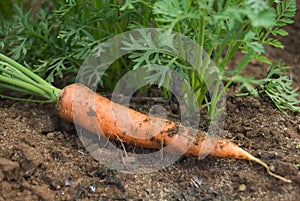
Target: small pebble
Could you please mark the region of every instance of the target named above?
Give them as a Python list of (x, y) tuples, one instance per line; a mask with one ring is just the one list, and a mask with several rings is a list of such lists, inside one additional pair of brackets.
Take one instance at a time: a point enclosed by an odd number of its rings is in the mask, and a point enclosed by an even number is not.
[(47, 136), (50, 140), (51, 139), (55, 138), (55, 136), (54, 132), (51, 132), (47, 134)]
[(90, 185), (89, 187), (92, 192), (95, 192), (96, 191), (96, 187), (94, 185)]
[(275, 166), (274, 165), (270, 165), (269, 169), (270, 167), (270, 171), (275, 172)]
[(65, 179), (65, 186), (70, 186), (71, 185), (70, 180), (71, 179), (67, 176)]
[(238, 191), (245, 191), (247, 187), (246, 186), (245, 184), (241, 184), (238, 189), (240, 190)]

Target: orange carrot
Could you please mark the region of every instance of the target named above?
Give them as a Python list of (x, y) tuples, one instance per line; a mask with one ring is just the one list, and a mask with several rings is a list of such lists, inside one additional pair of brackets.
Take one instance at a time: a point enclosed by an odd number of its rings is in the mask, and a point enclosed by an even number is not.
[(0, 98), (4, 98), (22, 101), (57, 103), (57, 107), (61, 117), (78, 125), (96, 134), (103, 135), (113, 140), (120, 140), (133, 145), (141, 146), (145, 148), (158, 149), (163, 148), (164, 150), (173, 154), (200, 156), (209, 154), (213, 156), (250, 160), (264, 166), (270, 175), (286, 182), (291, 182), (291, 181), (271, 172), (268, 166), (263, 162), (228, 140), (211, 137), (202, 132), (165, 119), (140, 113), (118, 104), (114, 103), (90, 90), (84, 86), (76, 84), (70, 85), (61, 90), (53, 86), (34, 73), (24, 66), (18, 63), (12, 59), (0, 53), (0, 89), (8, 90), (30, 95), (30, 98), (19, 98), (5, 94), (0, 90)]
[(182, 126), (178, 123), (172, 122), (165, 119), (144, 114), (112, 102), (106, 98), (96, 93), (82, 85), (77, 84), (73, 84), (66, 87), (61, 91), (57, 105), (58, 110), (61, 117), (82, 127), (94, 133), (102, 135), (114, 140), (121, 140), (126, 143), (152, 149), (159, 149), (163, 147), (172, 154), (179, 154), (183, 153), (187, 155), (199, 156), (205, 154), (209, 154), (213, 156), (248, 160), (259, 164), (266, 168), (269, 175), (286, 182), (290, 183), (291, 181), (271, 172), (269, 168), (265, 163), (247, 152), (230, 141), (223, 139), (215, 139), (200, 131), (195, 131), (194, 129)]

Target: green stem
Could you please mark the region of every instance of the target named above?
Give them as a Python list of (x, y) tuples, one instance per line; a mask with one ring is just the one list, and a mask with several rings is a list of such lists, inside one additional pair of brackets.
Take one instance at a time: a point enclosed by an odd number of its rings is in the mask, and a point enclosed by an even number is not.
[(233, 73), (234, 71), (234, 75), (239, 75), (244, 69), (248, 64), (252, 58), (253, 56), (253, 52), (249, 51), (243, 58), (241, 61), (234, 70)]
[(208, 117), (210, 121), (211, 122), (212, 122), (216, 119), (217, 111), (218, 107), (217, 109), (218, 100), (219, 102), (220, 100), (221, 95), (223, 94), (219, 92), (220, 87), (222, 82), (221, 83), (221, 79), (218, 79), (214, 88), (213, 94), (211, 98), (210, 106), (208, 112)]
[(200, 69), (202, 65), (203, 52), (204, 46), (204, 34), (205, 28), (204, 17), (200, 16), (200, 29), (198, 39), (199, 40), (198, 43), (200, 47), (199, 55), (198, 59), (199, 58), (197, 65), (199, 66), (197, 66), (198, 68), (196, 69)]
[[(225, 61), (224, 63), (223, 52), (224, 51), (226, 46), (231, 46), (231, 44), (237, 45), (239, 44), (235, 44), (235, 41), (238, 41), (243, 39), (245, 35), (250, 29), (251, 28), (247, 25), (243, 25), (239, 23), (236, 23), (233, 28), (228, 31), (225, 37), (221, 42), (218, 47), (216, 51), (216, 53), (214, 57), (214, 60), (220, 69), (223, 70), (227, 62)], [(229, 53), (229, 55), (227, 55), (227, 59), (228, 60), (232, 57), (237, 50), (236, 47), (230, 47), (234, 49), (231, 49), (230, 52), (227, 51), (227, 54)]]
[(4, 55), (0, 53), (0, 60), (1, 60), (9, 64), (22, 72), (27, 76), (31, 78), (39, 83), (43, 85), (49, 85), (49, 83), (44, 80), (40, 77), (32, 72), (28, 69), (15, 61), (8, 57), (7, 57)]
[[(29, 78), (20, 71), (9, 64), (4, 62), (0, 61), (0, 65), (6, 66), (7, 68), (8, 69), (2, 68), (1, 67), (1, 71), (5, 73), (7, 75), (6, 78), (9, 74), (9, 76), (14, 77), (24, 82), (29, 84), (29, 83), (39, 88), (39, 84), (35, 82), (31, 79)], [(9, 69), (11, 70), (8, 70)]]
[[(247, 65), (251, 59), (252, 58), (251, 55), (253, 54), (249, 53), (246, 55), (245, 55), (243, 59), (239, 64), (234, 72), (234, 73), (233, 77), (240, 74), (240, 73)], [(221, 97), (230, 86), (233, 82), (233, 79), (229, 79), (225, 86), (222, 89), (218, 94), (214, 94), (212, 98), (212, 105), (216, 104), (217, 102), (213, 101), (216, 100), (220, 100), (221, 98)], [(219, 84), (221, 83), (216, 83)], [(215, 86), (218, 87), (220, 86)], [(220, 78), (219, 80), (221, 80)], [(218, 89), (219, 91), (219, 88)]]
[(33, 93), (42, 96), (40, 97), (44, 97), (48, 98), (47, 93), (39, 88), (38, 88), (31, 84), (24, 82), (23, 81), (12, 78), (6, 77), (2, 75), (0, 75), (0, 82), (2, 82), (16, 86), (22, 88), (26, 89), (33, 92)]
[[(12, 91), (13, 91), (24, 94), (31, 95), (35, 95), (37, 94), (33, 92), (25, 89), (22, 89), (18, 87), (11, 85), (3, 83), (0, 83), (0, 88), (6, 89)], [(4, 96), (2, 95), (0, 95), (0, 96)]]
[[(26, 101), (37, 102), (57, 102), (59, 95), (61, 91), (60, 89), (56, 88), (28, 69), (10, 58), (0, 53), (0, 88), (6, 89), (8, 90), (17, 92), (42, 98), (47, 100), (42, 100), (28, 99)], [(7, 96), (3, 94), (0, 94), (1, 98), (2, 97), (8, 98), (16, 100), (26, 100), (26, 99), (19, 99), (15, 97)]]

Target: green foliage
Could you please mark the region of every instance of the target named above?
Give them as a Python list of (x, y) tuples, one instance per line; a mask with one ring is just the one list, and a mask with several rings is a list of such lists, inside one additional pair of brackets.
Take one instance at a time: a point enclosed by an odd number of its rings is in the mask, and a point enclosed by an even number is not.
[(258, 92), (266, 94), (273, 102), (279, 110), (280, 110), (286, 114), (287, 109), (288, 110), (293, 111), (293, 112), (300, 111), (300, 107), (295, 106), (300, 103), (300, 100), (297, 99), (298, 95), (297, 92), (298, 88), (293, 88), (293, 82), (289, 77), (284, 75), (285, 72), (289, 69), (291, 68), (287, 67), (284, 67), (282, 63), (278, 62), (276, 62), (272, 65), (271, 65), (268, 73), (266, 78), (264, 79), (263, 80), (263, 84), (260, 85), (260, 91)]
[[(299, 87), (293, 88), (293, 81), (287, 76), (284, 74), (291, 68), (284, 66), (281, 62), (277, 61), (270, 65), (268, 72), (265, 78), (258, 80), (253, 77), (247, 77), (237, 76), (233, 78), (235, 82), (239, 82), (242, 83), (239, 88), (239, 90), (246, 89), (250, 92), (245, 94), (250, 94), (255, 96), (260, 95), (268, 97), (273, 102), (275, 106), (285, 114), (288, 114), (285, 112), (289, 110), (295, 112), (300, 111), (300, 107), (296, 106), (300, 103), (300, 100), (297, 98), (298, 96), (297, 92)], [(243, 95), (242, 93), (238, 95)]]
[(46, 79), (52, 83), (54, 75), (55, 76), (63, 77), (61, 72), (65, 73), (65, 69), (72, 70), (71, 68), (59, 69), (60, 72), (53, 70), (53, 66), (45, 66), (44, 64), (51, 61), (51, 57), (59, 53), (61, 58), (66, 55), (61, 53), (63, 53), (65, 44), (58, 42), (56, 36), (57, 31), (56, 22), (56, 18), (47, 7), (38, 10), (33, 17), (31, 11), (25, 12), (20, 6), (16, 5), (14, 7), (14, 17), (12, 21), (6, 21), (4, 26), (1, 28), (0, 32), (3, 37), (0, 41), (3, 47), (1, 51), (20, 63), (26, 64), (30, 69), (38, 73), (41, 77), (46, 77), (46, 73), (50, 72), (50, 75)]
[(198, 19), (199, 17), (199, 11), (196, 7), (192, 6), (191, 1), (185, 1), (175, 0), (173, 1), (157, 1), (154, 5), (153, 9), (153, 13), (157, 16), (156, 19), (157, 22), (162, 24), (166, 26), (167, 27), (172, 29), (176, 24), (185, 19)]
[[(205, 101), (210, 111), (209, 114), (213, 116), (215, 106), (222, 95), (233, 82), (240, 83), (240, 89), (247, 89), (252, 95), (259, 95), (263, 91), (275, 104), (281, 110), (287, 110), (298, 111), (296, 95), (296, 89), (292, 89), (292, 81), (282, 74), (276, 80), (272, 74), (288, 70), (277, 63), (273, 64), (265, 55), (265, 46), (284, 47), (277, 37), (289, 35), (282, 27), (292, 23), (296, 8), (296, 0), (155, 0), (146, 1), (142, 0), (91, 0), (67, 0), (65, 1), (52, 1), (54, 8), (49, 7), (49, 2), (45, 2), (42, 7), (35, 13), (25, 10), (20, 6), (15, 6), (12, 20), (7, 19), (0, 28), (0, 51), (25, 65), (30, 69), (50, 82), (69, 74), (76, 74), (79, 67), (96, 46), (111, 37), (123, 32), (138, 28), (145, 28), (154, 27), (183, 34), (196, 41), (200, 48), (198, 61), (195, 67), (198, 72), (194, 71), (188, 63), (178, 56), (167, 51), (153, 46), (156, 42), (151, 41), (149, 36), (141, 34), (137, 37), (130, 38), (125, 44), (125, 50), (135, 50), (126, 57), (114, 63), (114, 67), (105, 72), (99, 71), (91, 71), (91, 79), (105, 75), (100, 84), (107, 90), (112, 90), (119, 77), (131, 68), (136, 69), (148, 64), (157, 64), (166, 66), (176, 71), (191, 84), (200, 105)], [(202, 78), (205, 70), (210, 69), (210, 58), (219, 69), (221, 79), (227, 82), (223, 90), (216, 90), (210, 101), (206, 96), (209, 87)], [(264, 80), (258, 80), (254, 77), (243, 77), (241, 73), (253, 59), (270, 65), (270, 71)], [(157, 83), (162, 86), (163, 81), (169, 79), (168, 71), (148, 68), (154, 72), (146, 78), (148, 84)], [(237, 52), (243, 53), (243, 57), (237, 64), (228, 70), (227, 66)], [(169, 48), (174, 48), (171, 38), (165, 38), (159, 41)]]
[[(199, 57), (199, 68), (205, 69), (209, 67), (207, 62), (210, 57), (219, 69), (223, 78), (227, 83), (225, 90), (219, 91), (223, 94), (233, 81), (241, 84), (240, 89), (245, 88), (253, 95), (260, 95), (255, 87), (261, 84), (262, 80), (258, 80), (254, 77), (244, 77), (240, 74), (248, 65), (251, 60), (257, 60), (273, 66), (270, 60), (264, 56), (265, 46), (268, 45), (278, 48), (283, 48), (282, 44), (275, 36), (287, 36), (287, 32), (282, 27), (293, 22), (292, 18), (295, 14), (296, 6), (294, 0), (280, 1), (251, 0), (239, 1), (220, 1), (206, 0), (190, 1), (168, 0), (159, 0), (154, 3), (153, 8), (153, 12), (157, 26), (186, 35), (194, 39), (207, 54), (204, 58)], [(133, 53), (130, 57), (134, 63), (134, 69), (141, 67), (146, 64), (156, 63), (165, 65), (184, 74), (191, 84), (198, 98), (199, 103), (205, 100), (205, 94), (208, 89), (203, 80), (199, 79), (200, 75), (194, 72), (189, 71), (190, 66), (180, 60), (176, 55), (172, 55), (155, 50), (151, 48), (144, 47), (138, 52)], [(281, 78), (273, 81), (267, 80), (263, 80), (269, 86), (263, 90), (272, 100), (280, 110), (286, 110), (299, 111), (299, 107), (294, 106), (299, 103), (296, 101), (297, 89), (292, 90), (291, 80), (281, 74)], [(241, 52), (245, 55), (233, 70), (225, 70), (228, 64), (237, 52)], [(132, 47), (139, 47), (139, 40), (144, 38), (132, 38)], [(153, 75), (152, 79), (163, 79), (167, 76), (161, 72), (162, 75)], [(219, 99), (221, 94), (214, 96)], [(213, 99), (209, 104), (216, 103)], [(268, 76), (266, 79), (274, 79)], [(280, 87), (274, 87), (278, 85), (283, 85)], [(290, 94), (286, 94), (289, 89)], [(214, 108), (213, 104), (210, 108)]]
[[(14, 5), (14, 16), (13, 20), (7, 20), (4, 26), (0, 26), (0, 52), (4, 53), (19, 62), (25, 65), (40, 76), (45, 78), (49, 82), (53, 82), (55, 78), (61, 78), (66, 75), (78, 73), (78, 69), (86, 58), (91, 52), (93, 48), (106, 39), (127, 30), (131, 18), (134, 18), (136, 23), (147, 25), (148, 21), (142, 18), (140, 12), (146, 13), (145, 9), (138, 11), (135, 9), (127, 10), (123, 12), (119, 12), (121, 5), (117, 5), (117, 1), (100, 1), (75, 0), (71, 1), (52, 1), (56, 7), (52, 10), (49, 6), (49, 2), (45, 2), (42, 7), (35, 14), (30, 11), (26, 11), (19, 5)], [(112, 74), (118, 75), (119, 68)], [(111, 78), (107, 77), (107, 82), (111, 82)]]
[(0, 2), (0, 20), (3, 21), (3, 20), (11, 17), (12, 15), (12, 1), (10, 0), (3, 0), (1, 1)]
[[(176, 52), (176, 48), (174, 47), (173, 40), (174, 34), (166, 30), (161, 36), (161, 38), (156, 38), (147, 33), (140, 30), (140, 35), (130, 36), (128, 41), (123, 41), (124, 46), (123, 49), (129, 52), (134, 51), (127, 57), (134, 63), (133, 70), (142, 67), (146, 65), (149, 71), (155, 71), (156, 73), (147, 77), (146, 78), (146, 82), (150, 85), (157, 82), (160, 88), (164, 82), (170, 75), (170, 71), (163, 69), (155, 69), (154, 65), (150, 64), (158, 64), (161, 66), (165, 66), (172, 70), (178, 71), (183, 78), (187, 78), (185, 70), (192, 68), (186, 62), (182, 60)], [(157, 41), (153, 41), (154, 37)], [(171, 50), (173, 51), (167, 51), (167, 49)]]
[(287, 36), (288, 34), (285, 30), (281, 28), (281, 27), (285, 26), (294, 22), (292, 18), (295, 14), (296, 10), (296, 1), (292, 0), (288, 0), (286, 1), (282, 1), (276, 5), (276, 10), (275, 25), (265, 30), (261, 29), (256, 29), (256, 34), (260, 42), (265, 45), (269, 45), (273, 46), (277, 48), (282, 48), (284, 47), (280, 41), (277, 39), (273, 37), (278, 36)]

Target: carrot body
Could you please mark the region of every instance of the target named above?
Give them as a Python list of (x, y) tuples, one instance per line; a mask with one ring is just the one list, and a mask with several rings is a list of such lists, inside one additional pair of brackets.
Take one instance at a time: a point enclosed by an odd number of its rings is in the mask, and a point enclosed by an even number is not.
[(230, 141), (225, 139), (215, 139), (198, 130), (182, 126), (178, 123), (172, 122), (162, 118), (156, 117), (141, 113), (121, 105), (112, 102), (106, 98), (94, 92), (82, 85), (77, 84), (73, 84), (64, 88), (61, 92), (57, 105), (58, 110), (61, 117), (82, 127), (94, 133), (105, 136), (113, 140), (120, 140), (126, 143), (146, 148), (157, 149), (164, 148), (169, 152), (173, 154), (180, 154), (197, 156), (210, 154), (214, 156), (249, 160), (260, 164), (266, 168), (269, 174), (286, 182), (291, 181), (272, 173), (267, 165)]
[(140, 146), (146, 148), (159, 149), (172, 143), (174, 144), (172, 152), (180, 154), (185, 151), (187, 155), (198, 155), (197, 150), (201, 150), (201, 144), (195, 142), (191, 147), (190, 144), (194, 138), (187, 135), (193, 133), (199, 137), (204, 136), (204, 134), (180, 125), (179, 123), (172, 122), (165, 119), (144, 114), (141, 113), (126, 107), (112, 102), (106, 98), (96, 93), (81, 85), (77, 85), (73, 84), (68, 86), (63, 89), (58, 103), (58, 109), (61, 117), (67, 120), (77, 124), (87, 129), (93, 133), (101, 134), (113, 140), (121, 140), (129, 144)]

